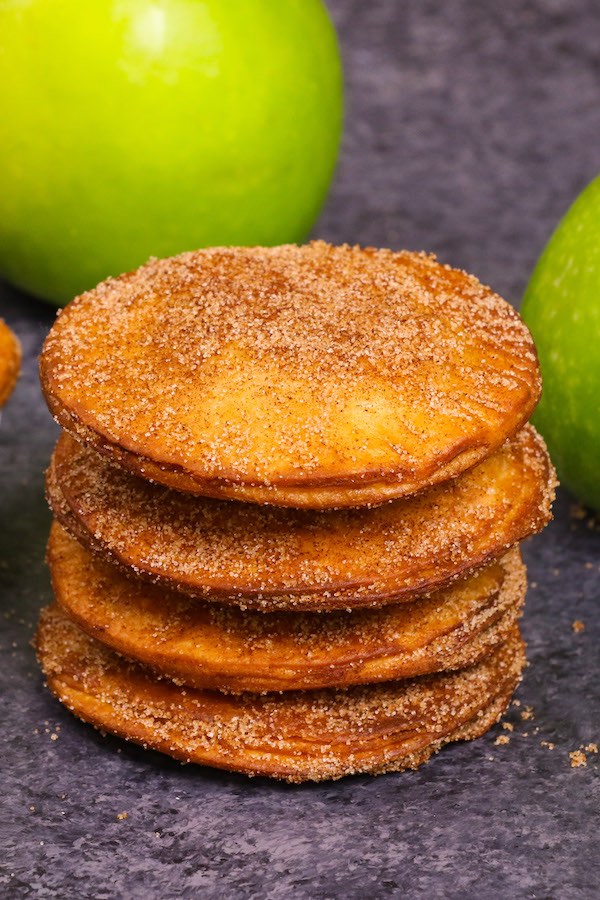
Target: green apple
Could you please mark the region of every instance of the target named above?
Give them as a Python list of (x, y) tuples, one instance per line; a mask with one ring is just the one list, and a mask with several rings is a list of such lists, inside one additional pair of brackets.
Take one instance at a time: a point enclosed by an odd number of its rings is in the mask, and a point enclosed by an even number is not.
[(335, 166), (342, 120), (342, 74), (336, 36), (322, 0), (0, 0), (0, 275), (37, 296), (61, 303), (107, 276), (134, 268), (151, 256), (165, 256), (206, 245), (271, 244), (304, 240), (319, 212)]
[(585, 504), (600, 511), (600, 177), (584, 190), (559, 224), (537, 264), (525, 295), (521, 312), (537, 343), (543, 380), (542, 398), (533, 420), (545, 438), (562, 483)]

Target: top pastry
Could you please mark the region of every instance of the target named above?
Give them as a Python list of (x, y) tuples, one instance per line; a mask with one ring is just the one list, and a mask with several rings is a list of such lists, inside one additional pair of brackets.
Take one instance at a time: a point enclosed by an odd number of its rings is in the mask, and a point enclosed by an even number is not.
[(140, 476), (190, 493), (284, 506), (323, 508), (370, 505), (410, 494), (457, 475), (488, 455), (527, 421), (540, 395), (539, 367), (532, 339), (514, 309), (475, 278), (422, 254), (313, 243), (303, 246), (289, 245), (272, 248), (213, 248), (149, 262), (136, 271), (107, 281), (74, 300), (59, 316), (46, 341), (41, 360), (42, 385), (52, 414), (66, 430)]

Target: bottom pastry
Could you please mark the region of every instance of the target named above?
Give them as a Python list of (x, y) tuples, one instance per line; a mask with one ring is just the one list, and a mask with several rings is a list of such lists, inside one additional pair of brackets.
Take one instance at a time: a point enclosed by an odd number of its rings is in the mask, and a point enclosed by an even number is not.
[(479, 737), (500, 717), (519, 681), (525, 660), (524, 647), (517, 625), (506, 640), (488, 656), (466, 669), (374, 685), (259, 695), (247, 693), (235, 696), (181, 686), (157, 677), (141, 665), (121, 657), (78, 629), (55, 605), (43, 611), (37, 635), (37, 653), (51, 691), (80, 718), (105, 731), (187, 761), (253, 775), (264, 775), (292, 782), (330, 780), (354, 773), (380, 773), (418, 767), (447, 742)]

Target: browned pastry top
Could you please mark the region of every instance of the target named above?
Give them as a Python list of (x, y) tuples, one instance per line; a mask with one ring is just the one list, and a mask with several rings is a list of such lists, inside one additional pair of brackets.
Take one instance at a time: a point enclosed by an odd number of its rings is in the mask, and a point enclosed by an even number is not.
[(288, 245), (274, 248), (214, 248), (150, 262), (135, 272), (107, 281), (75, 300), (60, 314), (47, 339), (41, 359), (41, 382), (52, 413), (66, 429), (143, 476), (183, 490), (285, 506), (328, 507), (366, 505), (413, 493), (455, 475), (489, 455), (528, 420), (540, 394), (539, 368), (532, 339), (514, 309), (475, 278), (422, 254), (314, 243), (303, 246)]

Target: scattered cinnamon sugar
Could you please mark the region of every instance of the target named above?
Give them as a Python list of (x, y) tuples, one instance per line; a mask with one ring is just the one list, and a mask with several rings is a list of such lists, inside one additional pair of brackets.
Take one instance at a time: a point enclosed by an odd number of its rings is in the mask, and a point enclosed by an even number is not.
[(585, 745), (583, 749), (587, 752), (590, 753), (596, 754), (600, 751), (598, 751), (598, 746), (597, 744), (592, 742)]
[(544, 747), (550, 750), (554, 750), (556, 745), (552, 742), (545, 740), (540, 741), (540, 746)]
[(591, 531), (600, 531), (600, 515), (596, 514), (579, 504), (571, 505), (570, 512), (570, 516), (573, 521), (571, 528), (571, 530), (577, 529), (579, 522)]
[(497, 745), (505, 745), (509, 744), (511, 739), (510, 736), (506, 735), (500, 735), (495, 739), (494, 744)]
[(581, 750), (577, 750), (569, 753), (572, 768), (584, 767), (587, 766), (587, 758), (585, 754)]
[(120, 821), (125, 820), (129, 818), (129, 813), (125, 811), (124, 811), (122, 812), (121, 812), (116, 815), (116, 819)]
[(585, 629), (585, 625), (583, 621), (577, 619), (572, 622), (572, 629), (574, 633), (582, 633)]
[(505, 722), (502, 722), (502, 728), (507, 731), (512, 732), (513, 732), (514, 728), (513, 724), (507, 721), (503, 721)]
[(534, 719), (534, 712), (532, 706), (526, 706), (524, 710), (520, 714), (522, 720), (527, 721)]

